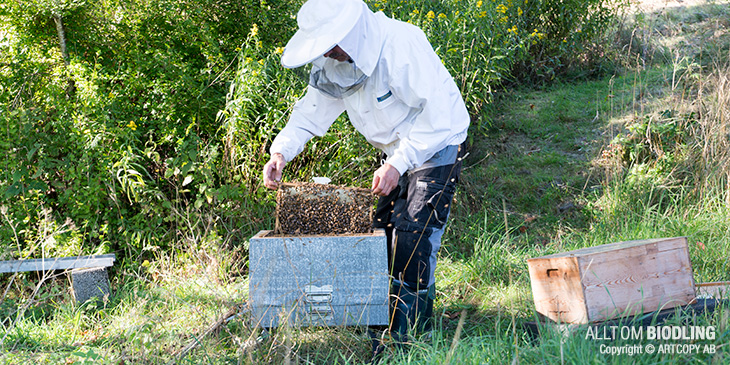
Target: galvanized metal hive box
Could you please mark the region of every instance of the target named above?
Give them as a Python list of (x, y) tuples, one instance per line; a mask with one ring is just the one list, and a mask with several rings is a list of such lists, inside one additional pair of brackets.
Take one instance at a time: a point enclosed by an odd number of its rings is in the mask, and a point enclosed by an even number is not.
[(271, 231), (261, 231), (249, 240), (249, 254), (250, 272), (249, 297), (252, 308), (254, 325), (267, 328), (279, 326), (283, 320), (291, 326), (329, 326), (388, 325), (388, 285), (386, 239), (383, 229), (374, 232), (354, 235), (318, 236), (273, 236)]

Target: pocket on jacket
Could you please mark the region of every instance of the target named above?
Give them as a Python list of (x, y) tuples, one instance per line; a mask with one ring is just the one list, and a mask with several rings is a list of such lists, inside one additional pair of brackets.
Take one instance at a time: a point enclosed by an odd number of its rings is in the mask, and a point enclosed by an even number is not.
[(396, 98), (393, 94), (389, 89), (387, 89), (375, 93), (375, 104), (378, 109), (382, 109), (386, 108), (391, 105), (395, 102)]

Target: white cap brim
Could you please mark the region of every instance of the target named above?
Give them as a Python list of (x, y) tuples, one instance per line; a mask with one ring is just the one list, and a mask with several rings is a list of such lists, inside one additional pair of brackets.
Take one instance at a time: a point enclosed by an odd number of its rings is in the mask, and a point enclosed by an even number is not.
[[(300, 10), (297, 16), (300, 27), (287, 44), (281, 59), (282, 65), (287, 68), (296, 68), (311, 62), (331, 49), (351, 31), (362, 13), (364, 2), (349, 0), (345, 1), (339, 0), (335, 2), (325, 0), (309, 0)], [(335, 11), (329, 11), (326, 17), (319, 16), (323, 7), (331, 9), (335, 7)], [(302, 23), (316, 23), (316, 25), (303, 27)]]

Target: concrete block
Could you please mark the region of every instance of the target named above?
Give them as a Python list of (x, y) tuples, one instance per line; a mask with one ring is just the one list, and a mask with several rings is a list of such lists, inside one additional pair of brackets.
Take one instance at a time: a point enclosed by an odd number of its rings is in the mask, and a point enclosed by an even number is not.
[(82, 304), (94, 297), (97, 297), (97, 302), (101, 302), (105, 296), (110, 294), (110, 286), (106, 268), (75, 269), (71, 271), (72, 283), (72, 289), (76, 303), (78, 304)]

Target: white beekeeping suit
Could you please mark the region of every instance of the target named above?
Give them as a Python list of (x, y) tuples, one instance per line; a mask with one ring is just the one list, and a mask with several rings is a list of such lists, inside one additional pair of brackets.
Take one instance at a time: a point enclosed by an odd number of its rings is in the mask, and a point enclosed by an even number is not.
[[(469, 116), (457, 86), (433, 50), (422, 31), (413, 25), (388, 18), (381, 12), (374, 14), (362, 1), (334, 1), (331, 9), (336, 9), (339, 3), (349, 4), (340, 6), (361, 8), (347, 11), (356, 21), (339, 26), (323, 51), (307, 52), (299, 48), (311, 47), (311, 42), (300, 41), (295, 34), (287, 46), (281, 61), (285, 67), (298, 67), (311, 62), (314, 70), (323, 69), (330, 72), (332, 83), (319, 86), (310, 78), (310, 87), (306, 94), (295, 106), (289, 122), (272, 144), (271, 153), (280, 152), (288, 162), (302, 151), (306, 142), (314, 136), (322, 136), (341, 113), (346, 110), (352, 124), (373, 146), (382, 150), (390, 157), (386, 160), (402, 174), (411, 169), (419, 167), (435, 153), (449, 145), (458, 145), (465, 141), (469, 120)], [(339, 62), (321, 55), (336, 44), (348, 53), (353, 62)], [(345, 87), (338, 90), (336, 80), (345, 86), (349, 83), (357, 85), (349, 90)], [(326, 1), (309, 1), (306, 5), (320, 5)], [(342, 91), (342, 97), (336, 98), (337, 91)], [(317, 14), (323, 19), (330, 14)], [(325, 21), (317, 19), (316, 23), (322, 25)]]
[(341, 113), (346, 111), (353, 126), (374, 146), (384, 152), (383, 166), (374, 173), (373, 191), (380, 196), (373, 226), (386, 229), (389, 251), (388, 264), (392, 279), (391, 294), (391, 329), (397, 337), (402, 336), (414, 325), (423, 330), (429, 330), (433, 303), (436, 259), (459, 174), (469, 122), (469, 116), (457, 86), (420, 29), (410, 24), (386, 17), (382, 12), (373, 13), (362, 0), (308, 0), (297, 14), (299, 29), (286, 46), (282, 59), (283, 66), (290, 68), (307, 67), (309, 84), (305, 95), (296, 103), (286, 126), (277, 136), (270, 147), (272, 158), (264, 168), (264, 181), (267, 187), (276, 188), (284, 165), (302, 151), (306, 143), (314, 136), (323, 136)]

